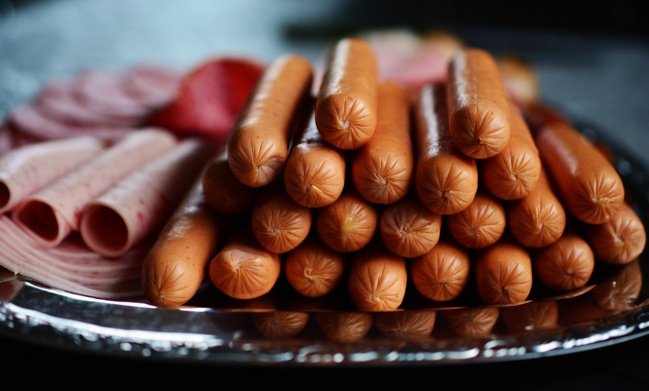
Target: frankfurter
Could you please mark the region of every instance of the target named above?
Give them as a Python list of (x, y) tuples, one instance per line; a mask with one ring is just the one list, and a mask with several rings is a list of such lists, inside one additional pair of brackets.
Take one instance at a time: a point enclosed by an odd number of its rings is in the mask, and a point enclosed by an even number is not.
[(303, 206), (311, 208), (319, 208), (331, 204), (340, 196), (344, 188), (346, 174), (346, 160), (342, 152), (324, 140), (315, 123), (315, 113), (312, 111), (306, 124), (296, 129), (294, 140), (284, 167), (284, 184), (287, 192), (294, 201)]
[(502, 200), (495, 197), (487, 191), (481, 188), (477, 192), (476, 196), (469, 206), (463, 210), (455, 214), (445, 216), (445, 220), (450, 233), (460, 244), (468, 248), (475, 249), (485, 248), (497, 242), (502, 236), (505, 231), (506, 225), (506, 218), (505, 207)]
[(320, 297), (332, 292), (341, 284), (346, 268), (346, 260), (342, 254), (331, 249), (326, 245), (322, 241), (317, 235), (311, 235), (294, 249), (288, 252), (284, 266), (286, 279), (295, 291), (302, 295), (309, 297)]
[(367, 245), (372, 239), (378, 227), (378, 214), (377, 207), (363, 198), (353, 187), (348, 186), (337, 200), (331, 204), (319, 209), (316, 215), (316, 231), (325, 244), (335, 251), (347, 253), (359, 250)]
[(535, 187), (539, 177), (541, 168), (540, 157), (530, 130), (517, 106), (510, 101), (510, 137), (506, 146), (497, 154), (487, 159), (483, 159), (478, 162), (480, 179), (487, 190), (496, 197), (505, 200), (517, 200), (524, 197)]
[(405, 295), (408, 277), (406, 262), (404, 258), (392, 253), (378, 242), (377, 242), (354, 253), (349, 269), (348, 280), (348, 289), (350, 297), (358, 309), (362, 311), (387, 311), (397, 309), (402, 303)]
[(431, 250), (438, 242), (441, 232), (442, 216), (429, 210), (414, 196), (409, 196), (389, 205), (380, 213), (379, 224), (379, 234), (384, 245), (392, 252), (403, 257), (410, 258), (420, 256)]
[(300, 334), (307, 324), (310, 318), (310, 314), (306, 312), (288, 311), (274, 311), (270, 312), (253, 312), (251, 315), (253, 323), (258, 331), (267, 339), (276, 340), (295, 337)]
[(210, 280), (215, 287), (227, 296), (237, 299), (250, 299), (257, 298), (271, 291), (280, 276), (281, 268), (281, 263), (279, 254), (267, 251), (256, 241), (247, 223), (237, 228), (226, 240), (223, 246), (211, 260), (209, 266), (209, 274)]
[(415, 190), (422, 204), (432, 211), (442, 215), (454, 214), (466, 208), (473, 200), (478, 188), (478, 171), (475, 159), (463, 154), (453, 143), (450, 137), (448, 123), (448, 117), (445, 86), (439, 83), (426, 85), (420, 90), (415, 107), (414, 113), (415, 121), (414, 128), (417, 159), (414, 184)]
[(298, 204), (289, 197), (282, 183), (275, 182), (262, 189), (251, 211), (251, 225), (253, 234), (259, 243), (268, 251), (282, 254), (295, 248), (305, 239), (311, 229), (312, 221), (312, 209)]
[(506, 209), (508, 230), (515, 239), (524, 246), (532, 248), (539, 248), (549, 245), (562, 236), (566, 225), (566, 213), (562, 203), (556, 195), (543, 166), (542, 166), (537, 184), (525, 197), (507, 204)]
[(356, 149), (352, 156), (352, 176), (353, 184), (361, 195), (369, 201), (378, 204), (391, 204), (403, 198), (410, 190), (414, 169), (414, 160), (410, 124), (410, 101), (407, 91), (397, 84), (390, 82), (384, 82), (379, 85), (377, 124), (374, 134), (364, 145)]
[(498, 65), (490, 53), (481, 49), (468, 47), (457, 51), (450, 60), (447, 83), (448, 89), (447, 93), (448, 101), (449, 123), (450, 136), (456, 146), (466, 155), (478, 159), (488, 158), (494, 156), (503, 150), (507, 144), (510, 137), (510, 124), (508, 99)]
[(540, 300), (518, 305), (503, 307), (500, 310), (500, 317), (501, 321), (507, 330), (512, 333), (525, 332), (531, 332), (541, 330), (548, 330), (558, 327), (559, 307), (556, 300)]
[(478, 251), (474, 265), (474, 272), (475, 283), (480, 297), (484, 303), (496, 305), (515, 304), (524, 302), (528, 297), (531, 291), (533, 279), (533, 273), (531, 257), (526, 248), (510, 240), (501, 240), (487, 248)]
[(415, 339), (424, 338), (430, 336), (434, 328), (437, 312), (432, 310), (406, 310), (400, 311), (379, 312), (375, 314), (374, 322), (377, 329), (384, 335), (388, 337), (406, 339)]
[(227, 151), (227, 147), (223, 144), (214, 155), (207, 163), (202, 175), (202, 183), (204, 195), (207, 203), (217, 212), (226, 215), (238, 215), (251, 208), (255, 201), (258, 194), (258, 188), (251, 187), (241, 183), (233, 173), (229, 165)]
[(374, 314), (369, 312), (347, 311), (335, 311), (333, 312), (316, 312), (313, 316), (316, 324), (324, 335), (331, 340), (337, 342), (354, 342), (362, 340), (369, 332), (374, 322)]
[(625, 190), (620, 176), (610, 161), (582, 134), (568, 123), (556, 121), (541, 127), (534, 136), (544, 167), (547, 167), (548, 174), (554, 184), (566, 210), (579, 220), (591, 224), (600, 224), (609, 220), (614, 214), (620, 210), (625, 198)]
[(322, 134), (323, 138), (336, 147), (345, 150), (353, 150), (365, 144), (374, 134), (377, 124), (378, 96), (378, 66), (375, 54), (371, 45), (363, 39), (354, 37), (348, 37), (337, 42), (329, 53), (325, 61), (323, 78), (317, 95), (315, 119), (319, 130)]
[(165, 308), (172, 308), (184, 305), (195, 295), (206, 276), (209, 263), (224, 241), (226, 233), (225, 218), (212, 209), (205, 199), (202, 186), (202, 180), (200, 176), (167, 221), (143, 260), (142, 267), (142, 289), (145, 296), (153, 305)]
[(619, 211), (613, 215), (609, 221), (601, 224), (591, 225), (587, 225), (586, 231), (587, 235), (586, 237), (597, 259), (608, 264), (612, 264), (619, 265), (628, 263), (637, 258), (644, 250), (646, 243), (646, 232), (642, 221), (636, 213), (634, 209), (628, 204), (624, 203)]
[(234, 126), (227, 142), (228, 160), (233, 173), (243, 184), (252, 187), (261, 187), (278, 179), (282, 173), (288, 155), (290, 140), (304, 105), (310, 95), (313, 73), (312, 66), (308, 59), (296, 54), (284, 54), (269, 64), (249, 97)]
[(428, 252), (411, 260), (409, 266), (409, 275), (415, 289), (426, 298), (438, 302), (449, 301), (456, 298), (462, 294), (469, 284), (470, 274), (472, 268), (470, 255), (467, 249), (461, 246), (452, 239), (443, 238)]
[(579, 235), (573, 232), (566, 232), (555, 242), (547, 246), (534, 251), (532, 260), (536, 274), (544, 287), (556, 292), (567, 292), (585, 286), (594, 271), (595, 261), (594, 253), (586, 240)]
[(449, 329), (455, 334), (465, 337), (484, 337), (489, 336), (500, 316), (500, 308), (496, 307), (467, 307), (441, 311), (441, 316)]

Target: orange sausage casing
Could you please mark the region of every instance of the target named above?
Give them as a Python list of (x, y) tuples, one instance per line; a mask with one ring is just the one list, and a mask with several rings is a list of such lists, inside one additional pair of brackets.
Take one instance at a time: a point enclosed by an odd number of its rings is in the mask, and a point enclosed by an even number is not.
[(479, 250), (474, 265), (476, 286), (480, 297), (486, 304), (500, 305), (522, 303), (527, 299), (531, 291), (533, 279), (531, 256), (526, 248), (510, 240), (502, 240), (485, 249)]
[(384, 82), (379, 85), (378, 96), (378, 117), (376, 130), (371, 138), (362, 146), (354, 151), (352, 158), (352, 177), (353, 183), (359, 193), (370, 202), (381, 204), (390, 204), (402, 199), (410, 190), (414, 169), (414, 159), (410, 125), (410, 105), (409, 97), (405, 89), (394, 83)]
[(579, 220), (591, 224), (600, 224), (609, 220), (613, 214), (620, 210), (625, 198), (625, 190), (621, 178), (609, 160), (581, 133), (567, 123), (556, 121), (541, 127), (535, 134), (535, 140), (543, 163), (547, 170), (549, 177), (554, 184), (566, 210)]
[(409, 196), (389, 205), (381, 212), (379, 220), (379, 234), (384, 245), (392, 252), (403, 257), (410, 258), (422, 255), (431, 250), (438, 242), (441, 232), (442, 216), (429, 210), (414, 196)]
[(519, 200), (508, 203), (506, 209), (508, 230), (517, 241), (527, 247), (538, 248), (546, 246), (554, 242), (563, 235), (567, 219), (565, 210), (561, 202), (555, 194), (543, 167), (542, 167), (537, 184), (526, 196)]
[(404, 258), (394, 254), (377, 242), (355, 253), (351, 261), (348, 278), (348, 289), (351, 299), (360, 311), (387, 311), (397, 309), (402, 303), (405, 295), (408, 277), (406, 262)]
[(330, 53), (325, 64), (325, 70), (316, 101), (316, 120), (317, 126), (325, 140), (338, 148), (346, 150), (353, 150), (365, 144), (374, 134), (377, 124), (378, 92), (378, 66), (375, 54), (371, 45), (361, 38), (349, 37), (337, 42)]
[(378, 227), (378, 212), (376, 206), (363, 198), (352, 187), (346, 187), (340, 197), (333, 203), (318, 210), (316, 216), (316, 229), (323, 242), (333, 250), (345, 253), (359, 250), (367, 245), (372, 239)]
[(243, 184), (252, 187), (261, 187), (278, 179), (282, 173), (288, 153), (293, 130), (300, 118), (302, 109), (309, 97), (313, 80), (313, 69), (308, 59), (296, 54), (285, 54), (269, 64), (249, 98), (234, 126), (227, 143), (228, 160), (233, 173)]
[(306, 124), (296, 130), (293, 144), (284, 167), (284, 184), (289, 195), (295, 202), (306, 207), (315, 208), (323, 207), (335, 201), (343, 191), (345, 182), (346, 162), (345, 158), (341, 152), (323, 139), (315, 123), (315, 115), (312, 111)]
[(249, 209), (253, 205), (259, 189), (247, 186), (240, 182), (232, 172), (227, 157), (227, 149), (224, 144), (207, 163), (203, 173), (202, 182), (203, 190), (206, 201), (215, 211), (225, 215), (237, 215)]
[(508, 99), (498, 65), (492, 55), (485, 50), (474, 48), (465, 48), (456, 52), (449, 63), (447, 86), (450, 134), (455, 145), (465, 154), (477, 159), (482, 159), (494, 156), (503, 150), (507, 144), (510, 136), (510, 124)]
[(530, 130), (517, 106), (510, 102), (510, 137), (508, 142), (501, 152), (491, 157), (478, 161), (480, 179), (487, 190), (497, 197), (504, 200), (516, 200), (525, 196), (535, 187), (539, 177), (541, 168), (540, 157)]
[(566, 292), (585, 286), (594, 271), (595, 261), (594, 254), (588, 243), (580, 236), (574, 233), (566, 232), (563, 236), (553, 243), (545, 247), (535, 250), (533, 258), (534, 269), (539, 278), (539, 281), (546, 287), (555, 292)]
[(416, 166), (414, 186), (419, 200), (430, 210), (441, 215), (454, 214), (466, 208), (473, 200), (478, 188), (478, 171), (475, 159), (468, 156), (459, 151), (450, 138), (448, 123), (448, 115), (446, 103), (445, 88), (443, 84), (428, 84), (421, 89), (414, 111), (415, 122)]
[(410, 277), (416, 290), (425, 297), (431, 300), (439, 302), (455, 299), (463, 293), (468, 285), (471, 268), (471, 259), (468, 251), (453, 240), (441, 239), (436, 246), (424, 255), (412, 259), (410, 263)]
[(631, 206), (625, 202), (619, 211), (611, 217), (608, 222), (601, 224), (587, 226), (587, 239), (597, 259), (605, 263), (619, 265), (629, 263), (638, 257), (644, 250), (646, 243), (646, 232), (642, 221)]
[(445, 216), (445, 220), (448, 228), (452, 236), (462, 245), (468, 248), (475, 249), (485, 248), (497, 242), (502, 236), (505, 231), (506, 225), (506, 216), (505, 207), (502, 201), (483, 189), (479, 189), (472, 203), (466, 208), (456, 214)]
[(291, 250), (299, 245), (307, 236), (311, 229), (312, 221), (312, 210), (298, 204), (289, 197), (282, 183), (276, 182), (264, 187), (261, 191), (252, 209), (251, 216), (251, 225), (253, 234), (259, 243), (268, 251), (281, 254)]
[(202, 183), (199, 178), (195, 183), (170, 217), (157, 237), (155, 242), (144, 258), (142, 268), (142, 286), (145, 297), (154, 305), (166, 308), (178, 307), (186, 303), (193, 297), (204, 280), (210, 260), (224, 241), (225, 235), (224, 217), (220, 216), (206, 203), (203, 193)]
[(308, 297), (321, 297), (333, 291), (341, 283), (345, 269), (345, 258), (342, 254), (331, 249), (323, 243), (317, 235), (311, 235), (299, 245), (288, 253), (285, 262), (285, 275), (290, 285), (299, 293)]
[(214, 286), (226, 295), (236, 299), (251, 299), (259, 297), (269, 292), (278, 280), (281, 270), (281, 263), (279, 254), (267, 251), (256, 241), (248, 224), (239, 227), (229, 236), (221, 249), (211, 260), (209, 266), (209, 273), (210, 279)]

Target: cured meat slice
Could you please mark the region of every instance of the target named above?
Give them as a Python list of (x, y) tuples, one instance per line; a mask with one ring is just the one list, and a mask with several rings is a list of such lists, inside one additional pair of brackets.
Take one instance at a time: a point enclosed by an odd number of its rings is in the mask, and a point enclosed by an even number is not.
[(122, 87), (124, 77), (122, 73), (113, 72), (91, 69), (85, 69), (78, 74), (74, 80), (74, 90), (78, 99), (90, 109), (95, 111), (101, 113), (128, 118), (134, 118), (142, 115), (145, 110), (145, 106), (125, 92)]
[(164, 130), (155, 128), (145, 128), (129, 133), (116, 143), (77, 169), (66, 174), (48, 186), (28, 197), (14, 211), (12, 215), (13, 220), (44, 245), (50, 247), (56, 246), (71, 232), (77, 230), (81, 212), (87, 203), (103, 193), (121, 179), (156, 157), (172, 149), (177, 143), (177, 139), (170, 133)]
[(13, 148), (13, 139), (11, 129), (8, 125), (4, 124), (0, 124), (0, 155), (4, 154)]
[(214, 145), (197, 138), (183, 140), (173, 149), (151, 161), (115, 184), (103, 194), (86, 205), (81, 215), (79, 230), (86, 245), (97, 253), (107, 257), (115, 257), (120, 256), (160, 227), (177, 205), (214, 151)]
[(182, 79), (183, 74), (177, 70), (159, 65), (149, 64), (137, 64), (128, 69), (123, 78), (122, 88), (127, 94), (144, 106), (148, 108), (154, 108), (167, 103), (171, 101), (174, 97)]
[(27, 196), (44, 187), (102, 151), (104, 144), (98, 138), (91, 136), (80, 136), (72, 138), (48, 141), (24, 146), (13, 149), (0, 157), (0, 213), (4, 213), (10, 210)]

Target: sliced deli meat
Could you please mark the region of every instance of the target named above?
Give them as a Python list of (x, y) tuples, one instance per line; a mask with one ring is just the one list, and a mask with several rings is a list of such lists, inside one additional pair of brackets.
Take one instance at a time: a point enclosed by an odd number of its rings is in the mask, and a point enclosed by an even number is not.
[(63, 175), (87, 161), (103, 150), (105, 144), (99, 139), (89, 135), (85, 135), (66, 139), (49, 141), (18, 147), (0, 156), (0, 214), (9, 211), (27, 196), (48, 185)]
[(183, 73), (177, 70), (156, 64), (137, 64), (128, 69), (122, 80), (122, 90), (146, 108), (154, 108), (167, 103), (173, 99), (182, 79)]

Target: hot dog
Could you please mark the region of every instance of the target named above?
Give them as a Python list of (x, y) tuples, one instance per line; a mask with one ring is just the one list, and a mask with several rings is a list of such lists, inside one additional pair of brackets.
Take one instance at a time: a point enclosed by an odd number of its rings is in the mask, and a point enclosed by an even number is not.
[(409, 196), (387, 206), (380, 214), (379, 223), (379, 234), (384, 245), (392, 252), (403, 257), (410, 258), (420, 256), (431, 250), (438, 242), (440, 236), (442, 221), (442, 216), (429, 210), (414, 196)]
[(321, 297), (331, 292), (338, 287), (342, 280), (345, 271), (346, 260), (342, 254), (331, 249), (323, 243), (321, 239), (316, 235), (311, 235), (299, 245), (288, 253), (285, 262), (285, 275), (290, 285), (299, 293), (308, 297)]
[(310, 314), (306, 312), (286, 311), (273, 311), (271, 312), (255, 312), (251, 314), (252, 320), (256, 328), (265, 338), (275, 340), (295, 337), (305, 328), (310, 318)]
[(225, 218), (213, 210), (205, 200), (201, 181), (200, 176), (168, 220), (157, 237), (155, 242), (144, 258), (142, 266), (142, 287), (144, 295), (152, 304), (160, 307), (169, 308), (177, 307), (185, 304), (196, 294), (207, 273), (208, 264), (225, 239)]
[(617, 265), (629, 263), (640, 255), (644, 249), (646, 244), (646, 232), (642, 221), (636, 213), (634, 209), (628, 204), (624, 203), (619, 211), (613, 215), (608, 222), (602, 224), (592, 225), (587, 225), (587, 239), (597, 259), (608, 264), (613, 264)]
[(326, 245), (336, 251), (346, 253), (359, 250), (367, 245), (372, 239), (378, 227), (378, 212), (376, 206), (366, 200), (352, 187), (346, 187), (340, 197), (333, 203), (318, 210), (316, 216), (316, 231)]
[(567, 292), (585, 286), (594, 271), (595, 261), (594, 254), (591, 248), (585, 239), (573, 232), (566, 232), (555, 242), (545, 247), (537, 249), (533, 252), (533, 258), (534, 270), (538, 276), (541, 283), (550, 290), (557, 292)]
[(445, 323), (452, 332), (460, 336), (467, 337), (484, 337), (489, 336), (499, 318), (500, 310), (498, 307), (467, 307), (465, 308), (452, 309), (441, 311), (441, 315)]
[(319, 90), (316, 103), (316, 120), (317, 126), (325, 140), (338, 148), (346, 150), (353, 150), (365, 144), (374, 134), (377, 124), (378, 88), (378, 66), (374, 51), (370, 44), (361, 38), (348, 37), (336, 42), (325, 63), (325, 71)]
[(487, 159), (483, 159), (478, 162), (480, 179), (487, 190), (497, 197), (504, 200), (517, 200), (527, 195), (536, 185), (540, 174), (541, 164), (538, 151), (531, 133), (518, 108), (514, 103), (510, 101), (510, 137), (506, 146), (497, 154)]
[(531, 256), (526, 248), (510, 240), (502, 240), (489, 247), (478, 251), (474, 265), (476, 286), (480, 297), (484, 303), (498, 305), (521, 303), (527, 299), (531, 291), (533, 279)]
[(478, 186), (478, 171), (475, 159), (467, 156), (459, 151), (450, 138), (448, 124), (448, 115), (446, 103), (445, 88), (443, 84), (430, 84), (422, 87), (415, 106), (415, 137), (416, 151), (417, 155), (414, 187), (420, 200), (427, 208), (436, 213), (443, 215), (456, 213), (467, 207), (474, 199)]
[(311, 229), (312, 219), (312, 210), (298, 204), (289, 197), (282, 183), (276, 182), (264, 187), (261, 191), (252, 209), (251, 216), (251, 225), (253, 234), (259, 243), (268, 251), (282, 254), (295, 248), (305, 239)]
[(350, 297), (358, 309), (362, 311), (382, 311), (395, 310), (402, 304), (405, 294), (407, 283), (407, 269), (405, 259), (393, 253), (376, 241), (372, 246), (368, 246), (354, 253), (349, 269), (348, 282), (348, 289)]
[(494, 156), (503, 150), (507, 144), (510, 136), (510, 125), (508, 99), (498, 65), (490, 53), (484, 50), (475, 48), (465, 48), (456, 52), (449, 63), (449, 67), (447, 83), (448, 89), (448, 105), (450, 134), (454, 143), (464, 154), (477, 159), (482, 159)]
[(228, 160), (233, 173), (243, 184), (252, 187), (260, 187), (268, 184), (279, 178), (283, 171), (289, 148), (290, 139), (295, 126), (300, 117), (302, 108), (310, 94), (313, 77), (312, 66), (308, 59), (296, 54), (286, 54), (276, 59), (268, 65), (264, 73), (249, 97), (232, 130), (227, 143)]
[(428, 310), (405, 310), (401, 311), (379, 312), (375, 314), (375, 326), (384, 336), (395, 338), (415, 339), (424, 338), (430, 336), (434, 327), (436, 319), (436, 311)]
[(336, 148), (323, 139), (315, 123), (315, 113), (311, 112), (308, 122), (296, 130), (293, 144), (284, 168), (284, 184), (289, 195), (294, 201), (303, 206), (311, 208), (319, 208), (330, 204), (336, 200), (343, 191), (345, 182), (346, 161), (344, 155)]
[(425, 297), (436, 302), (448, 301), (456, 298), (464, 292), (469, 283), (470, 272), (472, 268), (470, 255), (468, 251), (453, 240), (445, 238), (439, 241), (430, 251), (423, 255), (412, 259), (409, 265), (409, 276), (416, 290)]
[(612, 164), (586, 137), (568, 123), (555, 121), (540, 128), (534, 136), (542, 161), (547, 170), (549, 176), (554, 184), (566, 210), (579, 220), (591, 224), (600, 224), (609, 220), (614, 214), (620, 210), (625, 198), (625, 191), (622, 180)]
[(461, 211), (455, 214), (445, 216), (445, 220), (450, 233), (460, 244), (468, 248), (475, 249), (485, 248), (497, 242), (502, 236), (505, 231), (506, 225), (506, 217), (505, 208), (503, 202), (483, 189), (479, 189), (474, 199), (468, 207)]
[(211, 260), (209, 266), (209, 273), (210, 279), (214, 286), (226, 295), (236, 299), (250, 299), (257, 298), (269, 292), (277, 282), (281, 271), (281, 263), (279, 254), (265, 250), (254, 238), (249, 225), (243, 225), (238, 227), (226, 240), (223, 246)]
[(376, 130), (371, 138), (362, 146), (354, 151), (352, 158), (352, 176), (353, 184), (361, 195), (369, 201), (378, 204), (390, 204), (402, 199), (410, 190), (414, 169), (414, 160), (410, 126), (410, 114), (409, 97), (405, 89), (394, 83), (384, 82), (379, 85), (378, 96), (378, 113)]
[(508, 230), (517, 241), (527, 247), (538, 248), (546, 246), (556, 241), (563, 233), (566, 226), (566, 212), (561, 202), (557, 197), (543, 167), (542, 167), (537, 184), (524, 198), (507, 204), (506, 210)]

